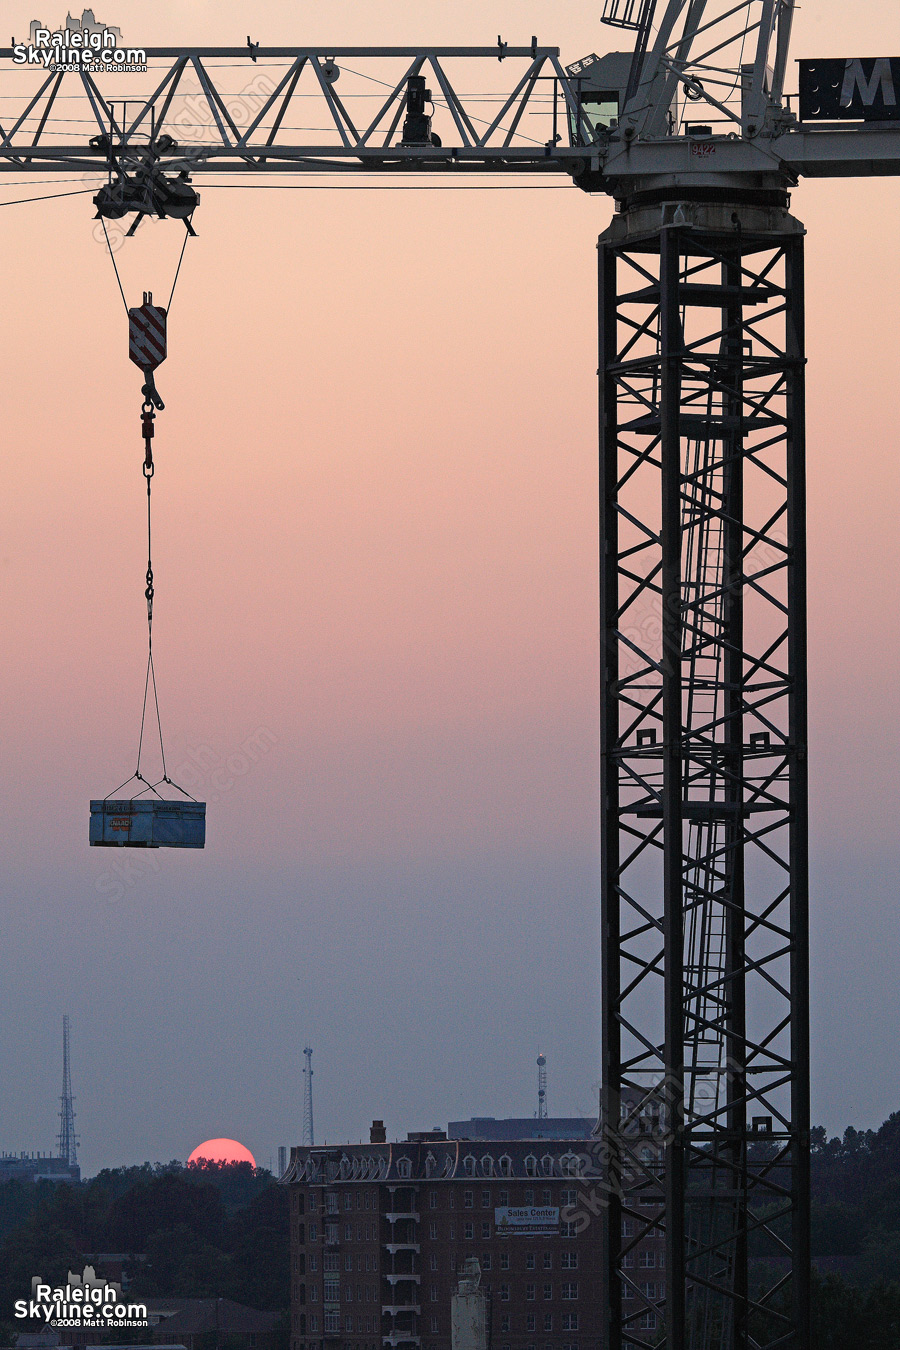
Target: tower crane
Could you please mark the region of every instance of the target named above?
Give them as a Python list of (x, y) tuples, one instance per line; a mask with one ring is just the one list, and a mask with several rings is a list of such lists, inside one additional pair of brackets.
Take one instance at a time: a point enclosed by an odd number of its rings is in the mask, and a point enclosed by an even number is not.
[[(603, 1030), (601, 1134), (608, 1348), (665, 1346), (669, 1350), (807, 1349), (810, 1342), (807, 763), (803, 225), (789, 212), (789, 194), (801, 178), (894, 175), (900, 172), (900, 59), (801, 61), (799, 98), (785, 95), (794, 0), (604, 0), (602, 20), (622, 35), (622, 50), (561, 64), (558, 48), (531, 43), (462, 48), (268, 47), (148, 48), (154, 92), (135, 97), (134, 78), (56, 65), (0, 127), (0, 173), (105, 175), (94, 202), (103, 218), (134, 213), (189, 216), (198, 202), (191, 182), (205, 175), (380, 175), (394, 183), (411, 174), (460, 183), (482, 174), (568, 177), (577, 188), (615, 199), (615, 217), (600, 237), (601, 766)], [(251, 74), (261, 61), (277, 75), (242, 115), (214, 78), (213, 61), (223, 59)], [(631, 1253), (652, 1234), (665, 1235), (665, 1284), (635, 1281)], [(62, 144), (51, 135), (59, 91), (80, 95), (88, 133)], [(299, 140), (287, 114), (301, 95), (333, 130)], [(473, 74), (494, 70), (495, 101), (488, 110), (466, 91)], [(207, 112), (209, 136), (180, 114), (186, 88)], [(353, 102), (363, 79), (384, 95), (373, 105)]]

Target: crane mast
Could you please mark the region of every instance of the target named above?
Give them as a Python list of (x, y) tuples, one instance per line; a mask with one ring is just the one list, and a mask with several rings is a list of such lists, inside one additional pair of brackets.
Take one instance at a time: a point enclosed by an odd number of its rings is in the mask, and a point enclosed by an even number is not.
[[(73, 168), (107, 179), (94, 199), (101, 214), (190, 214), (197, 202), (190, 180), (214, 174), (437, 176), (457, 184), (480, 174), (566, 177), (584, 191), (613, 197), (616, 215), (599, 239), (602, 962), (603, 996), (601, 1166), (608, 1196), (603, 1225), (608, 1312), (604, 1350), (773, 1350), (810, 1344), (806, 601), (803, 226), (790, 213), (789, 193), (801, 177), (900, 174), (900, 124), (881, 121), (896, 63), (848, 61), (835, 116), (798, 117), (784, 91), (795, 0), (604, 0), (603, 21), (628, 36), (629, 49), (561, 64), (558, 48), (531, 44), (460, 48), (243, 48), (147, 49), (159, 80), (150, 96), (114, 101), (87, 71), (51, 71), (0, 126), (0, 172), (50, 174)], [(244, 63), (243, 80), (263, 58), (278, 74), (243, 106), (218, 86), (210, 64), (223, 56)], [(81, 94), (90, 134), (55, 142), (49, 129), (59, 92)], [(635, 1280), (633, 1251), (661, 1233), (665, 1243), (665, 1282)], [(311, 1049), (305, 1048), (304, 1136), (313, 1142)], [(376, 79), (384, 100), (354, 105), (359, 80)], [(475, 72), (492, 71), (488, 105), (470, 94)], [(298, 140), (293, 120), (332, 128)], [(191, 119), (179, 114), (186, 90), (194, 101)], [(304, 118), (287, 117), (302, 96)]]

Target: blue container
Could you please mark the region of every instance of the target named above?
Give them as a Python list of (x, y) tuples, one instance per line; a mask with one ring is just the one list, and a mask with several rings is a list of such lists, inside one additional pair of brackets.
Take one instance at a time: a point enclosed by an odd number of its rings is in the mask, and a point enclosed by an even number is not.
[(178, 801), (140, 798), (129, 800), (112, 799), (91, 801), (89, 841), (91, 846), (106, 846), (204, 848), (206, 802)]

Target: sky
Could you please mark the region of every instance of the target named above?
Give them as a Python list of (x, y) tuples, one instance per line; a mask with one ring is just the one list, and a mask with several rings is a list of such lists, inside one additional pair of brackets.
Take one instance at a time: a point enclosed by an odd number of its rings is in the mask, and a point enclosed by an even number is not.
[[(199, 182), (201, 199), (172, 306), (154, 449), (154, 640), (169, 773), (210, 804), (204, 852), (89, 849), (88, 800), (109, 792), (134, 768), (145, 656), (145, 550), (139, 374), (128, 360), (123, 305), (88, 195), (0, 208), (2, 473), (0, 517), (2, 944), (0, 948), (0, 1150), (52, 1150), (57, 1127), (62, 1014), (72, 1017), (73, 1076), (83, 1169), (185, 1157), (206, 1137), (239, 1138), (263, 1165), (300, 1137), (303, 1045), (314, 1047), (317, 1140), (359, 1140), (375, 1116), (396, 1136), (471, 1115), (529, 1115), (536, 1109), (536, 1053), (547, 1054), (550, 1114), (590, 1114), (596, 1107), (599, 1052), (597, 713), (596, 241), (612, 205), (571, 188), (506, 191), (224, 191)], [(792, 207), (807, 227), (813, 1050), (813, 1117), (831, 1131), (876, 1125), (900, 1104), (898, 948), (898, 519), (896, 390), (900, 381), (900, 185), (886, 180), (801, 183)], [(438, 7), (360, 0), (302, 11), (292, 4), (104, 3), (97, 16), (145, 45), (270, 43), (473, 44), (538, 40), (560, 46), (564, 62), (616, 45), (594, 6), (453, 0)], [(900, 52), (900, 15), (887, 0), (848, 10), (836, 0), (811, 0), (796, 15), (794, 57)], [(128, 303), (167, 298), (184, 233), (177, 222), (150, 222), (116, 254)], [(24, 35), (34, 8), (16, 0), (5, 8), (7, 28)], [(37, 193), (3, 184), (0, 200)], [(0, 71), (0, 97), (19, 88)]]

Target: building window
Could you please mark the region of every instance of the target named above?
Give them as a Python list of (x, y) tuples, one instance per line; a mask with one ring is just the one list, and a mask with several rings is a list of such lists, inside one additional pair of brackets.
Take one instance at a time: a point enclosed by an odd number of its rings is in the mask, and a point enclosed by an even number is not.
[(526, 1301), (534, 1301), (536, 1288), (535, 1283), (528, 1283), (526, 1286)]
[(468, 1240), (474, 1239), (474, 1223), (468, 1220), (464, 1225), (464, 1238)]
[(353, 1302), (353, 1286), (349, 1284), (345, 1286), (345, 1302)]
[(464, 1208), (471, 1209), (474, 1207), (474, 1195), (473, 1191), (468, 1189), (464, 1191)]
[(525, 1160), (525, 1167), (526, 1175), (530, 1177), (536, 1176), (538, 1168), (537, 1159), (534, 1155), (528, 1155)]
[(508, 1251), (500, 1254), (500, 1270), (510, 1270), (510, 1259)]
[(645, 1248), (640, 1251), (638, 1261), (640, 1267), (645, 1269), (656, 1268), (656, 1253), (654, 1250)]
[(498, 1203), (500, 1207), (505, 1207), (509, 1206), (509, 1191), (504, 1189), (499, 1191), (498, 1196)]
[(560, 1234), (562, 1238), (575, 1238), (577, 1235), (577, 1227), (575, 1222), (562, 1222), (560, 1226)]
[(561, 1284), (561, 1298), (564, 1300), (574, 1300), (578, 1298), (578, 1286), (577, 1282), (570, 1282)]
[(437, 1271), (438, 1267), (438, 1259), (436, 1254), (431, 1254), (430, 1259), (430, 1269), (433, 1271)]
[(326, 1242), (330, 1243), (337, 1244), (339, 1240), (339, 1224), (328, 1222), (325, 1227), (325, 1234)]
[(623, 1238), (629, 1238), (633, 1236), (634, 1232), (634, 1221), (631, 1219), (622, 1219), (622, 1234)]
[(310, 1302), (317, 1302), (319, 1295), (317, 1284), (311, 1284), (308, 1291)]
[(449, 1241), (455, 1241), (456, 1235), (456, 1225), (452, 1221), (449, 1225)]
[(543, 1330), (546, 1332), (552, 1332), (553, 1324), (552, 1313), (546, 1313), (543, 1318)]
[(552, 1269), (553, 1261), (551, 1252), (545, 1251), (543, 1254), (543, 1269)]
[(536, 1331), (536, 1317), (534, 1313), (526, 1315), (526, 1332), (532, 1332)]
[(576, 1192), (574, 1188), (565, 1188), (561, 1190), (561, 1198), (560, 1203), (564, 1206), (574, 1206), (576, 1203)]
[(544, 1175), (548, 1176), (553, 1174), (553, 1158), (549, 1155), (544, 1154), (541, 1160), (541, 1169)]
[(317, 1224), (312, 1221), (309, 1225), (309, 1242), (317, 1242)]
[(309, 1316), (309, 1329), (311, 1333), (317, 1333), (319, 1328), (318, 1325), (318, 1315), (312, 1312)]
[(535, 1194), (532, 1188), (525, 1189), (524, 1198), (525, 1207), (534, 1206), (535, 1202), (534, 1196)]
[(482, 1189), (481, 1194), (481, 1208), (489, 1208), (491, 1203), (491, 1193), (489, 1189)]
[(492, 1267), (492, 1257), (490, 1252), (486, 1252), (482, 1254), (481, 1261), (481, 1267), (483, 1271), (490, 1271)]
[(642, 1282), (640, 1287), (642, 1296), (649, 1300), (654, 1300), (656, 1297), (656, 1286), (655, 1282)]
[(429, 1225), (429, 1237), (431, 1241), (436, 1241), (438, 1236), (438, 1226), (436, 1222), (431, 1222)]
[(464, 1170), (466, 1175), (471, 1177), (475, 1175), (476, 1165), (476, 1161), (473, 1155), (467, 1155), (464, 1160)]
[(431, 1316), (431, 1334), (437, 1334), (439, 1330), (438, 1318), (435, 1316)]
[(352, 1241), (353, 1233), (353, 1228), (352, 1224), (347, 1223), (349, 1224), (345, 1224), (344, 1231), (344, 1235), (345, 1241)]
[(512, 1158), (508, 1155), (503, 1155), (500, 1160), (500, 1169), (501, 1175), (508, 1177), (512, 1175)]
[(335, 1273), (339, 1271), (339, 1258), (337, 1253), (330, 1253), (326, 1252), (323, 1256), (323, 1271), (326, 1273)]
[(491, 1234), (491, 1226), (489, 1221), (483, 1221), (481, 1227), (481, 1235), (483, 1240), (490, 1240)]
[(345, 1263), (344, 1267), (346, 1272), (352, 1272), (353, 1268), (353, 1258), (351, 1254), (345, 1254)]
[(337, 1194), (333, 1193), (328, 1193), (326, 1197), (326, 1214), (337, 1214), (339, 1211), (339, 1198)]
[(546, 1302), (552, 1300), (553, 1294), (553, 1288), (552, 1283), (544, 1283), (543, 1290), (543, 1297)]
[(657, 1317), (655, 1312), (651, 1311), (642, 1314), (640, 1319), (639, 1326), (641, 1330), (655, 1330), (657, 1326)]
[(345, 1331), (349, 1334), (353, 1334), (353, 1320), (352, 1315), (348, 1314), (345, 1319)]
[(430, 1287), (430, 1301), (434, 1303), (438, 1302), (438, 1289), (436, 1285), (432, 1284)]
[(335, 1279), (325, 1279), (324, 1286), (324, 1298), (325, 1302), (338, 1302), (340, 1297), (339, 1288), (339, 1282)]
[(543, 1188), (541, 1195), (541, 1202), (542, 1206), (552, 1206), (553, 1198), (552, 1190), (549, 1188)]
[(484, 1155), (481, 1161), (483, 1174), (490, 1177), (493, 1173), (493, 1158), (489, 1155)]
[(352, 1210), (353, 1198), (351, 1193), (347, 1192), (344, 1196), (344, 1208), (346, 1212)]
[(500, 1288), (500, 1295), (501, 1301), (509, 1301), (510, 1297), (509, 1283), (501, 1283)]
[(561, 1253), (560, 1265), (564, 1269), (578, 1269), (578, 1252), (567, 1251)]
[(578, 1331), (578, 1313), (562, 1313), (562, 1331)]
[(333, 1312), (326, 1312), (324, 1315), (324, 1330), (327, 1335), (330, 1332), (340, 1332), (340, 1317), (339, 1313)]
[(529, 1251), (526, 1255), (526, 1270), (535, 1270), (535, 1254)]
[(437, 1209), (438, 1205), (438, 1196), (436, 1191), (429, 1191), (429, 1208), (433, 1209)]
[(634, 1267), (634, 1252), (628, 1252), (623, 1255), (622, 1262), (623, 1268), (629, 1269)]
[(398, 1162), (398, 1174), (401, 1178), (408, 1179), (411, 1175), (411, 1161), (407, 1158), (401, 1158)]
[(510, 1333), (510, 1317), (508, 1313), (501, 1316), (501, 1333)]
[(309, 1268), (310, 1272), (316, 1272), (318, 1267), (317, 1254), (315, 1253), (310, 1253), (309, 1258)]

